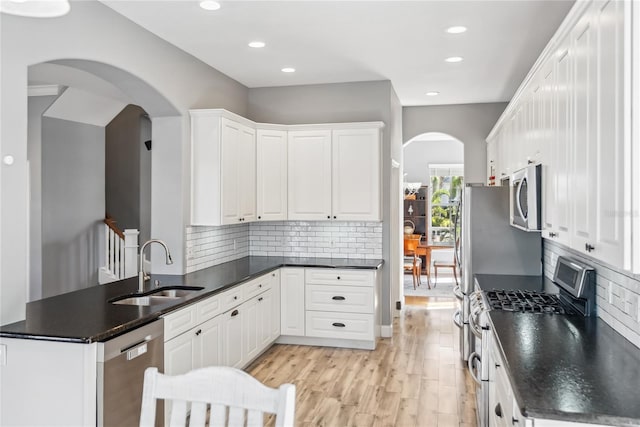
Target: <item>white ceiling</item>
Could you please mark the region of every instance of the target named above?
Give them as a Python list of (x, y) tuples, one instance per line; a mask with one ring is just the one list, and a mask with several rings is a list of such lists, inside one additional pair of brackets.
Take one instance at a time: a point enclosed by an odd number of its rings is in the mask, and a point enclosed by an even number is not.
[[(403, 105), (434, 105), (508, 101), (572, 5), (574, 0), (358, 1), (260, 1), (220, 0), (222, 8), (217, 11), (204, 11), (195, 0), (172, 1), (150, 0), (102, 0), (108, 6), (152, 32), (250, 88), (360, 81), (390, 80)], [(444, 29), (454, 25), (465, 25), (469, 31), (458, 35), (447, 34)], [(266, 42), (266, 48), (252, 49), (246, 45), (255, 39)], [(449, 56), (463, 56), (464, 62), (451, 64), (443, 61)], [(284, 67), (294, 67), (297, 71), (288, 75), (280, 71)], [(432, 97), (425, 96), (426, 91), (439, 91), (440, 95)]]

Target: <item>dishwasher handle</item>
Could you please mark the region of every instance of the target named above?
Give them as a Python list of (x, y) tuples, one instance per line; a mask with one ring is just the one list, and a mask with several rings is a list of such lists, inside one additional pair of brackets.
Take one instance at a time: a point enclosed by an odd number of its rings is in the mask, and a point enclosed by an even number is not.
[(127, 361), (133, 360), (134, 359), (146, 353), (148, 348), (147, 343), (149, 341), (145, 341), (128, 350), (124, 350), (123, 352), (127, 351), (126, 352), (126, 357)]

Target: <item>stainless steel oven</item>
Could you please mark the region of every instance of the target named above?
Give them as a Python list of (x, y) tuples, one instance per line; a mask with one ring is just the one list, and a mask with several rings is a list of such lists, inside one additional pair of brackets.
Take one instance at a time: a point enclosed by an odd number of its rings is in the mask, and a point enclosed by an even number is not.
[(541, 231), (541, 165), (531, 165), (513, 173), (510, 180), (510, 222), (512, 226), (527, 231)]

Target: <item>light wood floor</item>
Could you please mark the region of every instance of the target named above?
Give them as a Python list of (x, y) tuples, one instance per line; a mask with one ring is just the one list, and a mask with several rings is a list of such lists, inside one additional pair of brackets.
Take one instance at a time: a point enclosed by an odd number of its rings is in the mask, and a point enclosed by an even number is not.
[(286, 345), (275, 345), (249, 367), (248, 372), (272, 388), (287, 382), (296, 384), (296, 426), (405, 426), (470, 427), (476, 425), (474, 385), (458, 354), (458, 334), (452, 322), (455, 300), (447, 298), (423, 298), (407, 303), (403, 316), (394, 320), (393, 337), (379, 340), (375, 351), (342, 349)]

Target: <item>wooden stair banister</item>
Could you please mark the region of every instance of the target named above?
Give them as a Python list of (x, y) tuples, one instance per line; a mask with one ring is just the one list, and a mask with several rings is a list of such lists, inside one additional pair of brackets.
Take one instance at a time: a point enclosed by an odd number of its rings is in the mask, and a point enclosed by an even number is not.
[(120, 230), (115, 220), (106, 214), (104, 221), (105, 226), (104, 231), (104, 264), (99, 270), (99, 283), (103, 284), (122, 279), (135, 276), (137, 273), (137, 268), (138, 260), (137, 255), (139, 230), (131, 229)]
[(125, 239), (125, 235), (124, 232), (117, 227), (117, 223), (114, 219), (107, 215), (104, 220), (104, 222), (108, 227), (110, 229), (122, 239)]

